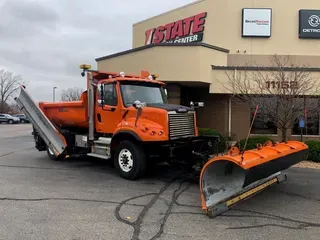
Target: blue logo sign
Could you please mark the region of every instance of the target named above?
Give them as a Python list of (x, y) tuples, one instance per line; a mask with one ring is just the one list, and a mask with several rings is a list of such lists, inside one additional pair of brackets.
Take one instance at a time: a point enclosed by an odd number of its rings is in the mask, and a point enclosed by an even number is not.
[(304, 128), (305, 126), (305, 121), (302, 119), (300, 119), (299, 122), (299, 126), (300, 128)]

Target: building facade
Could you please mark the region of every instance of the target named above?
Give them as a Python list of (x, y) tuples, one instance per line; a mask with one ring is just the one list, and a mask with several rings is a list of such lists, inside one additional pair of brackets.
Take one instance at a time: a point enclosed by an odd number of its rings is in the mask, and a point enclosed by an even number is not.
[[(320, 6), (317, 0), (302, 1), (252, 0), (235, 1), (229, 0), (200, 0), (137, 23), (133, 25), (133, 49), (96, 58), (98, 70), (123, 71), (129, 73), (139, 74), (142, 69), (159, 75), (159, 80), (167, 83), (169, 102), (187, 105), (192, 101), (204, 101), (205, 107), (197, 110), (198, 126), (215, 129), (224, 135), (240, 139), (247, 136), (252, 119), (253, 108), (239, 102), (230, 88), (230, 79), (249, 71), (258, 75), (262, 72), (269, 76), (280, 70), (279, 66), (275, 66), (271, 60), (274, 55), (283, 56), (289, 55), (292, 64), (288, 64), (281, 71), (291, 73), (308, 72), (312, 78), (320, 78)], [(266, 134), (277, 139), (282, 132), (274, 124), (266, 122), (258, 114), (251, 131), (252, 134)], [(310, 138), (319, 137), (319, 114), (307, 118), (309, 127), (306, 133)], [(296, 123), (288, 132), (290, 138), (299, 137), (300, 131)], [(263, 82), (270, 88), (276, 84), (273, 79)]]

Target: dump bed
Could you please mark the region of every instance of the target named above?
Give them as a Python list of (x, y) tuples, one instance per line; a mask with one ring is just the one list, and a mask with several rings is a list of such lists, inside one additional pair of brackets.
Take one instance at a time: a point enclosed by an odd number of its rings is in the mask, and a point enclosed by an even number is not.
[(83, 92), (79, 101), (61, 102), (39, 102), (39, 106), (49, 120), (55, 124), (60, 127), (73, 127), (88, 128), (88, 124), (87, 101), (87, 92)]

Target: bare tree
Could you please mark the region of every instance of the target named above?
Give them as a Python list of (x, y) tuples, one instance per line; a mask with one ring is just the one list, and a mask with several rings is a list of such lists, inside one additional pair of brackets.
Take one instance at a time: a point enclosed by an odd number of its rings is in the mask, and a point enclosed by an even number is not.
[(75, 87), (76, 88), (69, 88), (65, 90), (62, 90), (61, 99), (63, 101), (76, 101), (80, 100), (81, 95), (83, 91), (83, 89)]
[(317, 78), (313, 76), (311, 71), (308, 71), (306, 66), (299, 66), (295, 64), (290, 56), (281, 56), (275, 55), (271, 57), (271, 65), (269, 68), (260, 66), (256, 64), (253, 66), (245, 66), (240, 70), (232, 73), (226, 72), (228, 77), (227, 83), (221, 83), (233, 96), (239, 103), (244, 104), (252, 109), (258, 106), (258, 116), (267, 121), (274, 123), (279, 130), (281, 130), (282, 140), (287, 141), (287, 130), (292, 129), (294, 123), (299, 119), (304, 117), (307, 111), (308, 117), (319, 115), (320, 108), (318, 99), (320, 82)]
[(13, 75), (13, 73), (9, 71), (5, 71), (4, 69), (0, 70), (0, 112), (5, 112), (7, 107), (8, 107), (8, 102), (9, 98), (14, 98), (14, 95), (19, 88), (24, 83), (21, 76), (19, 75)]
[(16, 103), (12, 103), (14, 104), (9, 105), (7, 113), (8, 112), (10, 114), (18, 114), (20, 113), (20, 109), (18, 105)]

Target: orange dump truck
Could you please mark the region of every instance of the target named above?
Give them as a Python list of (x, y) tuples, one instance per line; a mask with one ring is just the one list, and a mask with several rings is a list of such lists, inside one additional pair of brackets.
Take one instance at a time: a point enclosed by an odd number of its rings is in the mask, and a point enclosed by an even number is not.
[(46, 151), (51, 160), (61, 160), (74, 155), (84, 155), (112, 161), (120, 175), (124, 178), (132, 180), (142, 177), (146, 173), (148, 166), (160, 161), (172, 162), (177, 161), (192, 169), (199, 157), (207, 163), (202, 167), (200, 175), (200, 188), (202, 208), (210, 216), (217, 216), (238, 202), (243, 200), (273, 184), (280, 182), (286, 178), (282, 171), (303, 160), (308, 152), (307, 146), (301, 142), (295, 141), (274, 144), (266, 143), (253, 150), (241, 152), (236, 148), (231, 149), (228, 153), (218, 156), (213, 155), (215, 143), (219, 141), (218, 137), (198, 136), (195, 108), (203, 106), (201, 102), (188, 106), (168, 104), (163, 82), (156, 80), (155, 76), (146, 71), (142, 71), (140, 75), (132, 75), (121, 72), (105, 72), (90, 70), (91, 65), (80, 65), (82, 77), (87, 76), (87, 90), (82, 93), (81, 97), (78, 101), (64, 102), (42, 102), (36, 104), (23, 86), (16, 100), (19, 107), (31, 120), (34, 130), (35, 147), (40, 151)]

